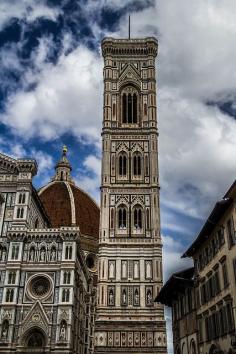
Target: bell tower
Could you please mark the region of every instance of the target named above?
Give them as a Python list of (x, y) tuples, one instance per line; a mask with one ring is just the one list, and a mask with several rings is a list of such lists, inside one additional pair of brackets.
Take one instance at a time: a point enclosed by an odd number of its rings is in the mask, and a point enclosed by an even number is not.
[(162, 247), (160, 231), (158, 151), (158, 137), (156, 111), (156, 94), (155, 59), (157, 55), (158, 43), (154, 37), (143, 39), (123, 39), (105, 38), (102, 42), (102, 52), (104, 59), (104, 113), (102, 134), (103, 144), (102, 175), (101, 190), (101, 208), (99, 250), (98, 294), (97, 313), (95, 331), (95, 353), (106, 354), (124, 353), (167, 353), (166, 344), (166, 332), (163, 307), (153, 302), (162, 285)]

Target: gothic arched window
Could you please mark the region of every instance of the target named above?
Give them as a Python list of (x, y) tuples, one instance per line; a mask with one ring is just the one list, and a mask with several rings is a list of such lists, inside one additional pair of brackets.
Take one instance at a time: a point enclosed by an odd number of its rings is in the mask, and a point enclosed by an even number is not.
[(121, 229), (125, 229), (127, 226), (127, 212), (125, 207), (123, 206), (121, 206), (118, 210), (118, 227)]
[(127, 157), (125, 153), (121, 153), (119, 156), (119, 175), (122, 176), (126, 176), (127, 172)]
[(13, 302), (14, 296), (14, 289), (7, 289), (6, 294), (6, 302)]
[(70, 298), (70, 290), (68, 289), (63, 289), (62, 294), (62, 302), (69, 302)]
[(141, 174), (141, 155), (139, 153), (135, 153), (133, 157), (133, 175), (136, 176), (140, 176)]
[(11, 259), (15, 260), (18, 259), (19, 251), (19, 245), (13, 245), (12, 248)]
[(63, 283), (66, 284), (70, 284), (71, 276), (71, 272), (70, 271), (66, 271), (64, 272)]
[(141, 229), (142, 227), (142, 210), (140, 206), (135, 206), (134, 209), (133, 216), (134, 224), (134, 228), (137, 229)]
[(65, 259), (71, 259), (72, 257), (72, 246), (66, 246), (65, 257)]
[(138, 121), (137, 114), (138, 116), (138, 95), (136, 90), (132, 86), (128, 86), (123, 90), (122, 95), (122, 123), (136, 124)]
[(16, 272), (11, 272), (9, 273), (8, 284), (15, 284), (16, 278)]

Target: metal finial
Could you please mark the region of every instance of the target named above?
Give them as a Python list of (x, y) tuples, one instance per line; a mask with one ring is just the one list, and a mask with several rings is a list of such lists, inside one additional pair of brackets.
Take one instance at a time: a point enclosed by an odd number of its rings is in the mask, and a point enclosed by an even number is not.
[(129, 34), (129, 40), (130, 38), (131, 27), (130, 24), (130, 14), (129, 17), (129, 26), (128, 30)]

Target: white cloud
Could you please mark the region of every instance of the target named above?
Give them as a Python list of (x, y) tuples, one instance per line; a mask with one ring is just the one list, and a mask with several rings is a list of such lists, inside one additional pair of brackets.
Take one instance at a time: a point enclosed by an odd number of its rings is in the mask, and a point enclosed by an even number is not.
[(101, 182), (101, 159), (98, 157), (94, 155), (88, 155), (83, 162), (83, 169), (79, 170), (77, 174), (76, 179), (78, 186), (83, 189), (93, 197), (100, 206), (100, 189), (99, 189)]
[(48, 7), (45, 0), (34, 1), (30, 0), (10, 0), (12, 1), (5, 0), (1, 0), (0, 5), (0, 30), (6, 25), (8, 21), (14, 18), (28, 22), (32, 22), (39, 18), (43, 17), (55, 21), (61, 11), (55, 7)]
[[(234, 60), (236, 53), (235, 41), (236, 31), (234, 16), (236, 9), (236, 1), (230, 0), (212, 2), (205, 0), (200, 0), (196, 2), (157, 0), (154, 6), (131, 15), (132, 31), (133, 37), (157, 36), (159, 43), (159, 53), (157, 61), (158, 91), (158, 110), (160, 158), (160, 179), (162, 191), (162, 205), (170, 209), (195, 218), (204, 218), (217, 199), (221, 197), (227, 188), (235, 178), (236, 172), (236, 166), (233, 162), (236, 151), (236, 121), (228, 115), (223, 113), (215, 106), (211, 106), (206, 102), (213, 101), (224, 101), (236, 97), (235, 64)], [(119, 33), (113, 35), (127, 37), (127, 14), (121, 19)], [(173, 224), (173, 229), (180, 229), (184, 226), (180, 224)], [(164, 218), (163, 225), (170, 224)]]
[(174, 238), (167, 235), (162, 235), (163, 249), (163, 261), (164, 277), (164, 281), (167, 281), (171, 274), (179, 271), (192, 265), (192, 261), (189, 259), (182, 259), (181, 257), (185, 249), (185, 246), (179, 241), (174, 239)]
[(101, 59), (95, 54), (83, 46), (79, 46), (76, 50), (67, 55), (63, 52), (60, 57), (57, 64), (45, 63), (43, 59), (47, 56), (49, 42), (42, 40), (41, 44), (35, 56), (35, 63), (38, 63), (39, 72), (33, 72), (29, 69), (24, 78), (26, 86), (34, 80), (37, 84), (36, 88), (30, 91), (21, 91), (9, 97), (6, 107), (6, 113), (1, 116), (2, 121), (12, 128), (17, 134), (28, 138), (35, 136), (39, 136), (45, 140), (53, 139), (68, 131), (84, 141), (99, 145), (100, 141), (100, 130), (102, 118), (102, 68)]

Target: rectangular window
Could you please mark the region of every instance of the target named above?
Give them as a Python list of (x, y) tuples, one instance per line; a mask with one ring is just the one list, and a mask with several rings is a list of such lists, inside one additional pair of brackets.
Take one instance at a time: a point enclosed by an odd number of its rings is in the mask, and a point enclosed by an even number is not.
[(223, 278), (224, 288), (225, 288), (229, 285), (228, 276), (227, 265), (225, 261), (223, 264), (222, 262), (222, 270)]
[(229, 303), (226, 305), (226, 309), (228, 324), (228, 331), (229, 333), (233, 331), (234, 331), (235, 327), (233, 314), (232, 305), (233, 304)]
[(7, 193), (6, 205), (9, 206), (14, 206), (15, 202), (15, 193)]
[(202, 318), (199, 318), (198, 321), (199, 336), (199, 342), (201, 343), (203, 340), (203, 322)]
[(234, 231), (233, 220), (231, 217), (227, 222), (227, 232), (228, 236), (229, 248), (231, 248), (235, 243)]
[(225, 243), (224, 232), (224, 230), (222, 226), (218, 231), (217, 233), (219, 246), (220, 247)]
[(236, 281), (236, 257), (233, 261), (233, 267), (234, 271), (235, 283)]
[(219, 273), (217, 270), (214, 276), (215, 278), (215, 294), (218, 294), (220, 291), (221, 290), (220, 287)]

